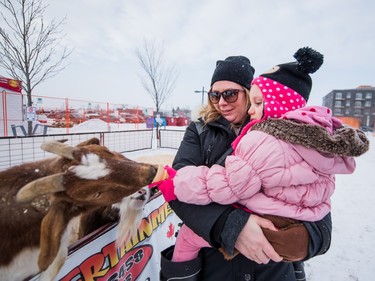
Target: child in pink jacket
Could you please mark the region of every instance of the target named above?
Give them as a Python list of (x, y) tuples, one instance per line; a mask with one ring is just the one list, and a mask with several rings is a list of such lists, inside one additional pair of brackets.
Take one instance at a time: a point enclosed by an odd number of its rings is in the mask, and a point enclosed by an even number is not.
[[(177, 171), (175, 175), (160, 184), (159, 187), (168, 201), (173, 200), (175, 195), (181, 202), (204, 205), (214, 202), (222, 204), (237, 204), (259, 215), (274, 215), (304, 221), (318, 221), (331, 211), (331, 199), (335, 186), (335, 174), (351, 174), (355, 169), (355, 157), (367, 152), (369, 143), (364, 133), (349, 127), (343, 127), (341, 121), (333, 116), (330, 109), (322, 106), (305, 106), (309, 96), (312, 82), (308, 73), (314, 73), (321, 65), (324, 59), (321, 54), (309, 48), (301, 48), (295, 55), (297, 62), (278, 65), (253, 80), (251, 85), (250, 94), (251, 108), (247, 111), (252, 120), (244, 128), (233, 144), (234, 153), (226, 158), (225, 167), (216, 164), (210, 168), (203, 166), (186, 166)], [(178, 234), (172, 261), (184, 261), (196, 258), (201, 247), (211, 246), (184, 224)], [(169, 169), (170, 174), (176, 172)]]

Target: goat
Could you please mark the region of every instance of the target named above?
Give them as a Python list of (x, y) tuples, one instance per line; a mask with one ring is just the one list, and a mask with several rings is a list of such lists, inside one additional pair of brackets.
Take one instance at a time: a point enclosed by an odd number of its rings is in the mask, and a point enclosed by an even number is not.
[(1, 172), (0, 177), (0, 280), (22, 280), (42, 271), (40, 280), (53, 280), (66, 259), (68, 246), (87, 233), (87, 221), (80, 218), (107, 208), (151, 183), (157, 172), (157, 166), (151, 164), (141, 163), (128, 159), (120, 153), (110, 151), (104, 146), (99, 145), (99, 139), (93, 138), (74, 147), (55, 141), (47, 142), (42, 145), (43, 150), (54, 153), (60, 156), (20, 165)]
[(118, 247), (126, 243), (129, 239), (135, 235), (139, 226), (141, 222), (144, 207), (150, 197), (150, 190), (146, 187), (129, 196), (122, 199), (122, 201), (113, 205), (113, 208), (118, 209), (119, 215), (118, 231), (116, 243)]
[[(143, 208), (149, 199), (152, 192), (155, 192), (155, 189), (150, 190), (149, 188), (145, 187), (132, 195), (127, 197), (123, 198), (121, 202), (113, 205), (113, 208), (118, 211), (119, 220), (118, 227), (118, 233), (116, 243), (117, 247), (126, 243), (129, 239), (135, 235), (138, 228), (141, 222), (142, 217), (143, 213)], [(152, 181), (158, 181), (163, 179), (166, 177), (164, 168), (161, 168), (167, 165), (171, 166), (174, 158), (174, 153), (172, 154), (160, 154), (152, 156), (149, 155), (139, 156), (134, 160), (137, 162), (141, 162), (158, 165), (158, 169), (157, 173)]]
[[(148, 201), (152, 193), (156, 191), (155, 189), (151, 189), (145, 187), (130, 196), (123, 198), (121, 202), (113, 205), (113, 209), (117, 210), (119, 219), (118, 228), (118, 232), (117, 236), (116, 245), (119, 246), (125, 244), (129, 239), (135, 235), (140, 224), (142, 219), (143, 213), (143, 209), (145, 205)], [(146, 163), (153, 164), (158, 166), (158, 170), (153, 180), (153, 181), (157, 181), (161, 180), (166, 176), (165, 171), (163, 167), (166, 165), (172, 165), (174, 153), (170, 154), (147, 155), (139, 156), (134, 159), (137, 162), (141, 162)]]

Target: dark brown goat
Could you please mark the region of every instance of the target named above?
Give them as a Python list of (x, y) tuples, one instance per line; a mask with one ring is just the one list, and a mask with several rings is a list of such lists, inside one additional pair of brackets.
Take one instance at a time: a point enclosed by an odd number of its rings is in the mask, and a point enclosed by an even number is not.
[(109, 151), (105, 146), (101, 146), (98, 139), (94, 138), (72, 147), (53, 140), (42, 145), (42, 149), (56, 154), (60, 156), (51, 158), (14, 167), (0, 173), (0, 280), (21, 280), (42, 271), (41, 280), (53, 280), (64, 262), (67, 254), (67, 246), (81, 237), (85, 230), (80, 227), (80, 215), (96, 211), (103, 206), (109, 206), (136, 192), (151, 182), (156, 174), (158, 168), (154, 165), (135, 162), (126, 158), (121, 154)]

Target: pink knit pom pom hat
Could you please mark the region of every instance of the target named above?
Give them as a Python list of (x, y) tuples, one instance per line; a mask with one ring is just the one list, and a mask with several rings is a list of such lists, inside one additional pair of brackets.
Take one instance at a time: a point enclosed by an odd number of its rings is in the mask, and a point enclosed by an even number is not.
[(269, 72), (262, 74), (253, 80), (251, 85), (256, 84), (262, 91), (264, 98), (264, 114), (262, 119), (273, 118), (279, 118), (285, 113), (305, 106), (310, 94), (312, 86), (312, 81), (309, 74), (313, 73), (320, 68), (323, 62), (323, 55), (316, 51), (308, 47), (304, 47), (299, 49), (294, 55), (296, 62), (291, 62), (274, 66)]

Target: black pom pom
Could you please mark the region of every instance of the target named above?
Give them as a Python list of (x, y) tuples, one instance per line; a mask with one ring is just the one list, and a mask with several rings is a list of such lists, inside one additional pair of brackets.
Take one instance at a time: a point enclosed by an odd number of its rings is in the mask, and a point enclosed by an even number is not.
[(300, 71), (307, 73), (313, 73), (318, 70), (323, 63), (323, 55), (309, 47), (303, 47), (298, 50), (294, 55), (294, 57), (297, 61), (298, 66)]

